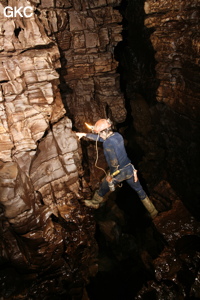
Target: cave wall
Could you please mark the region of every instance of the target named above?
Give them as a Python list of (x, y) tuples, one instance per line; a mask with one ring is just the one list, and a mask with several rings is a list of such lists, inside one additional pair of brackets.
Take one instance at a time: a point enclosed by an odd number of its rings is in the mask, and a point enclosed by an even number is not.
[[(124, 131), (127, 141), (127, 149), (130, 156), (139, 170), (139, 177), (160, 213), (153, 223), (157, 231), (161, 233), (167, 243), (157, 257), (147, 260), (151, 252), (148, 248), (152, 242), (149, 230), (143, 244), (144, 249), (148, 249), (148, 254), (146, 258), (141, 254), (144, 263), (153, 266), (153, 276), (146, 279), (142, 288), (138, 288), (138, 292), (134, 299), (187, 299), (199, 298), (199, 240), (199, 215), (200, 211), (199, 176), (198, 170), (200, 165), (199, 157), (200, 141), (199, 114), (200, 110), (199, 102), (199, 1), (128, 1), (122, 1), (121, 12), (123, 16), (123, 42), (118, 44), (116, 51), (116, 55), (119, 61), (119, 69), (121, 77), (121, 86), (125, 94), (129, 120)], [(125, 207), (126, 211), (130, 210)]]
[[(84, 132), (88, 130), (85, 125), (85, 122), (93, 124), (100, 118), (111, 118), (114, 124), (125, 121), (126, 113), (124, 96), (120, 89), (120, 75), (116, 72), (118, 64), (115, 58), (114, 49), (118, 42), (122, 40), (122, 17), (117, 7), (119, 6), (121, 1), (117, 0), (110, 0), (92, 1), (86, 0), (84, 1), (61, 1), (57, 2), (41, 1), (37, 8), (41, 22), (45, 25), (45, 29), (48, 35), (53, 35), (59, 48), (60, 53), (61, 69), (59, 70), (60, 78), (60, 82), (59, 86), (63, 103), (68, 117), (72, 120), (73, 125), (73, 129)], [(83, 163), (84, 171), (88, 173), (87, 181), (93, 190), (98, 186), (98, 180), (105, 174), (94, 167), (96, 152), (94, 145), (85, 143), (81, 141), (83, 148), (86, 149), (83, 155)], [(99, 151), (99, 159), (105, 169), (106, 166), (102, 151)]]
[[(1, 112), (0, 125), (0, 161), (1, 225), (0, 234), (2, 242), (0, 248), (2, 269), (1, 276), (2, 287), (1, 292), (2, 297), (12, 297), (22, 287), (14, 284), (12, 289), (2, 288), (14, 282), (21, 280), (18, 271), (32, 273), (24, 279), (30, 280), (30, 286), (25, 288), (22, 297), (40, 295), (41, 299), (51, 294), (50, 286), (55, 284), (55, 293), (68, 295), (77, 294), (77, 297), (82, 297), (84, 285), (88, 282), (88, 278), (97, 272), (97, 245), (94, 238), (95, 224), (92, 215), (79, 201), (85, 191), (87, 196), (91, 196), (91, 192), (83, 176), (82, 159), (82, 152), (72, 127), (84, 129), (84, 121), (94, 122), (100, 117), (111, 116), (116, 122), (124, 120), (126, 114), (123, 97), (119, 85), (119, 77), (116, 73), (117, 64), (113, 54), (114, 47), (121, 38), (120, 13), (112, 7), (118, 5), (119, 1), (38, 1), (14, 0), (0, 3), (0, 26), (1, 30), (0, 69), (1, 82), (0, 99)], [(34, 14), (28, 18), (19, 16), (8, 18), (4, 16), (3, 10), (6, 5), (13, 7), (32, 6)], [(37, 288), (33, 287), (37, 281)], [(53, 279), (49, 280), (53, 274)]]
[[(85, 130), (84, 121), (94, 123), (99, 117), (110, 117), (116, 123), (124, 122), (126, 115), (125, 102), (121, 89), (127, 100), (128, 114), (133, 120), (133, 130), (127, 145), (138, 165), (152, 198), (162, 211), (170, 209), (172, 200), (176, 201), (178, 193), (190, 209), (195, 213), (199, 207), (199, 101), (199, 91), (198, 86), (199, 66), (198, 21), (199, 11), (197, 2), (141, 1), (96, 0), (92, 1), (39, 1), (13, 0), (0, 3), (1, 42), (0, 59), (1, 88), (0, 93), (1, 118), (0, 131), (0, 191), (1, 195), (0, 218), (1, 223), (0, 236), (2, 241), (0, 249), (2, 270), (0, 274), (2, 286), (1, 293), (2, 297), (11, 297), (21, 291), (18, 285), (20, 280), (30, 281), (30, 286), (25, 286), (21, 297), (40, 295), (42, 300), (47, 295), (76, 295), (80, 299), (83, 294), (83, 289), (89, 277), (97, 273), (97, 245), (94, 238), (95, 224), (91, 214), (79, 201), (86, 195), (91, 197), (91, 189), (85, 179), (82, 163), (83, 155), (81, 148), (72, 129)], [(2, 11), (6, 4), (14, 6), (29, 5), (34, 6), (34, 15), (30, 18), (4, 18)], [(90, 167), (90, 183), (95, 176), (98, 182), (100, 176), (93, 172), (94, 146), (88, 146), (88, 154), (91, 158)], [(20, 269), (29, 275), (22, 277), (16, 272)], [(14, 280), (13, 288), (8, 288)]]
[[(183, 195), (187, 205), (194, 211), (199, 208), (199, 199), (200, 195), (199, 187), (200, 179), (198, 170), (200, 163), (198, 152), (200, 147), (199, 126), (200, 115), (199, 90), (199, 70), (199, 6), (198, 1), (174, 3), (170, 1), (162, 3), (158, 1), (155, 4), (148, 1), (145, 4), (145, 12), (147, 15), (145, 22), (145, 26), (155, 28), (154, 32), (151, 36), (151, 42), (156, 52), (155, 57), (157, 62), (156, 69), (156, 75), (160, 82), (156, 94), (156, 100), (161, 104), (158, 110), (160, 123), (164, 130), (163, 135), (165, 143), (168, 177), (172, 177), (173, 184), (177, 186), (179, 192)], [(154, 16), (155, 11), (160, 15)]]
[(93, 123), (101, 117), (111, 116), (114, 122), (119, 122), (125, 121), (126, 114), (123, 95), (120, 90), (119, 81), (119, 74), (115, 73), (118, 64), (114, 57), (114, 48), (122, 38), (121, 34), (122, 28), (121, 22), (123, 17), (115, 7), (120, 5), (120, 0), (95, 0), (93, 1), (85, 0), (83, 1), (42, 1), (37, 5), (38, 17), (44, 25), (45, 31), (49, 37), (53, 34), (59, 48), (61, 56), (60, 83), (60, 88), (64, 105), (68, 115), (73, 121), (73, 125), (80, 130), (85, 130), (84, 121)]
[(124, 39), (117, 54), (120, 62), (122, 85), (132, 113), (134, 141), (129, 142), (130, 149), (138, 164), (149, 190), (150, 194), (155, 195), (162, 200), (162, 193), (158, 194), (155, 190), (163, 179), (168, 181), (173, 187), (189, 209), (198, 217), (199, 211), (199, 174), (198, 170), (200, 165), (199, 156), (200, 139), (199, 132), (199, 116), (200, 110), (199, 103), (199, 1), (145, 1), (141, 3), (134, 1), (124, 1), (122, 12), (124, 23)]

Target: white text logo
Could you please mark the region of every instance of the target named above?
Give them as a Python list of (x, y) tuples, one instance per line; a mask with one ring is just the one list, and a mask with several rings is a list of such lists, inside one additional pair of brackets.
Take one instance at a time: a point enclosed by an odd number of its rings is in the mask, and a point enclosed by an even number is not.
[(4, 16), (7, 17), (16, 17), (18, 14), (20, 17), (24, 17), (24, 16), (28, 18), (32, 16), (33, 14), (33, 8), (30, 6), (22, 7), (22, 6), (18, 8), (16, 7), (13, 8), (9, 6), (6, 6), (4, 9)]

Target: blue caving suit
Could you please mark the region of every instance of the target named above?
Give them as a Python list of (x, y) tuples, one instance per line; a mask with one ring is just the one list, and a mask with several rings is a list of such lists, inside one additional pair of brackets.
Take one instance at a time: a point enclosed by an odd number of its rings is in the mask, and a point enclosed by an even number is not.
[[(135, 182), (134, 181), (133, 173), (134, 167), (131, 163), (130, 159), (128, 157), (125, 149), (124, 142), (122, 135), (116, 132), (111, 135), (105, 140), (100, 137), (99, 135), (95, 134), (86, 134), (86, 137), (90, 139), (96, 141), (98, 138), (98, 142), (103, 142), (103, 148), (105, 157), (110, 170), (110, 174), (114, 173), (116, 170), (120, 170), (119, 174), (113, 177), (113, 182), (115, 185), (125, 180), (137, 193), (140, 199), (141, 200), (145, 199), (147, 195), (143, 189), (139, 181)], [(110, 190), (106, 179), (105, 177), (101, 184), (98, 192), (99, 196), (103, 197)]]

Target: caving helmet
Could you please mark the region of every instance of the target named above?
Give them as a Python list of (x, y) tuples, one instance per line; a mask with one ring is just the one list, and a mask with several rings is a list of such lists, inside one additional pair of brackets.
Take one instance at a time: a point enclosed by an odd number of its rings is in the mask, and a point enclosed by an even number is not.
[(110, 120), (108, 119), (101, 119), (97, 121), (94, 126), (93, 131), (98, 134), (102, 131), (108, 129), (110, 129), (112, 124)]
[(92, 131), (93, 132), (98, 134), (102, 131), (107, 130), (105, 129), (109, 130), (111, 129), (112, 121), (111, 123), (110, 119), (99, 119), (95, 124), (94, 126), (88, 125), (90, 124), (85, 123), (87, 127), (91, 129)]

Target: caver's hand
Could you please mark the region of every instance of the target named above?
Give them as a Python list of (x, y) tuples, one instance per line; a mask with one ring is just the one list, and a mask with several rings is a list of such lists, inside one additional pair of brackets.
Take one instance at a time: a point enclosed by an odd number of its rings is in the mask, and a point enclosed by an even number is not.
[(86, 133), (76, 132), (76, 136), (77, 136), (79, 140), (83, 137), (86, 136)]
[(111, 182), (112, 180), (112, 178), (109, 174), (106, 178), (107, 183), (108, 182)]
[(138, 170), (134, 169), (134, 182), (137, 182), (138, 180), (137, 171)]

